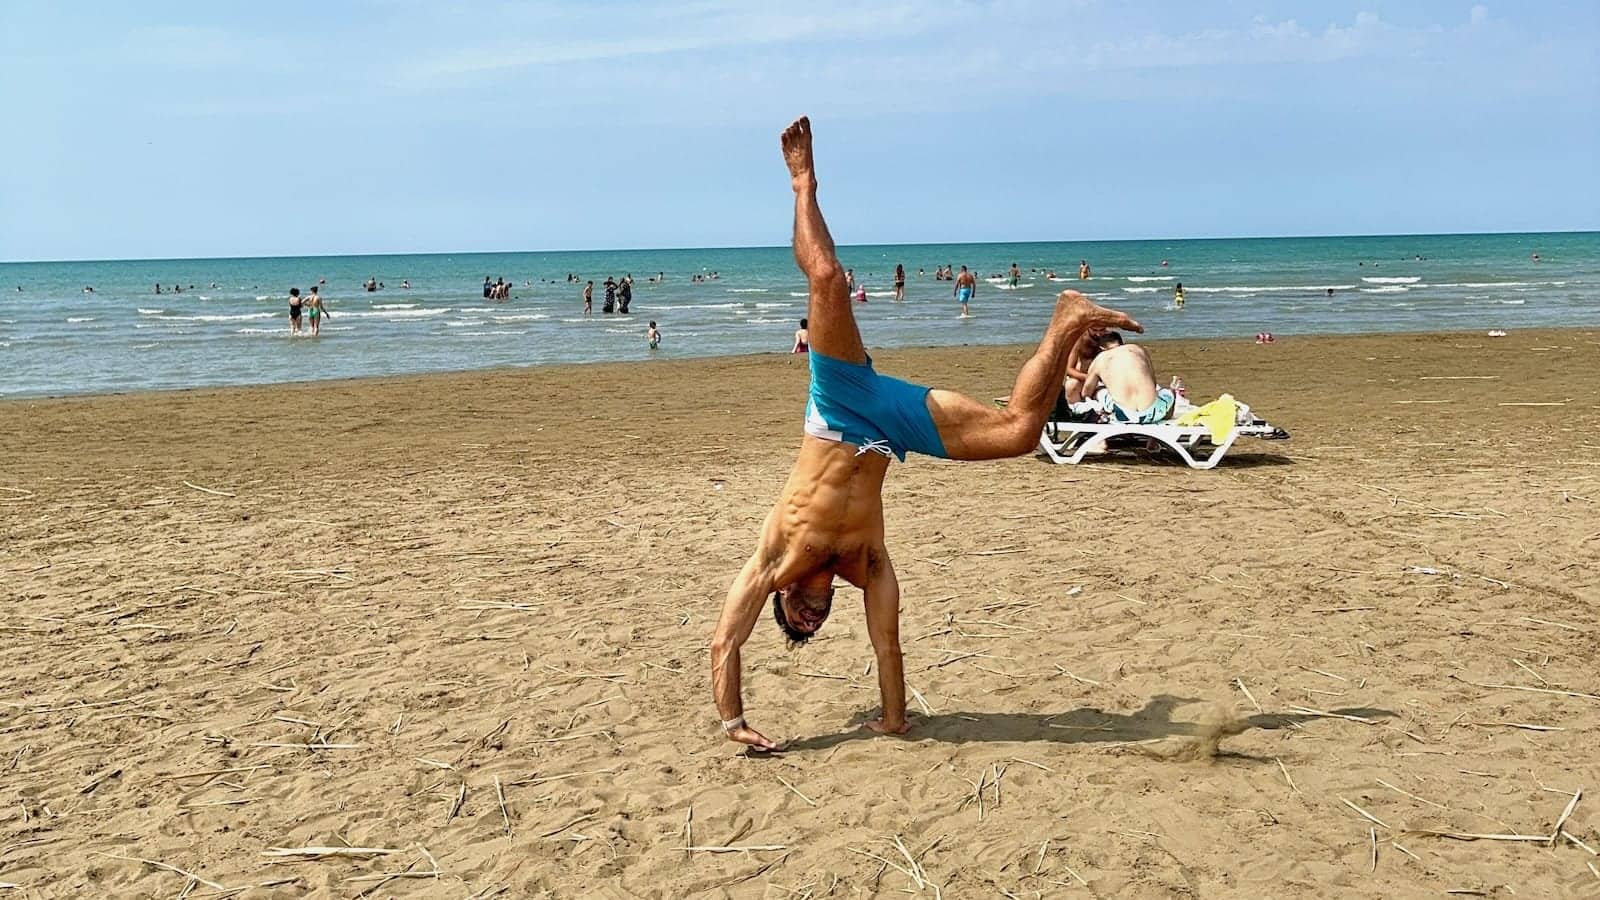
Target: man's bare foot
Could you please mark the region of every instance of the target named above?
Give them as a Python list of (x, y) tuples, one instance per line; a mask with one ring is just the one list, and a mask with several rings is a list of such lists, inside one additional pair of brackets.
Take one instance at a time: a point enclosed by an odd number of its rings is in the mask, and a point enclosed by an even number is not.
[(794, 184), (798, 188), (805, 186), (815, 187), (814, 161), (813, 156), (811, 127), (808, 117), (802, 116), (785, 129), (780, 138), (784, 158)]
[(1065, 290), (1059, 296), (1055, 315), (1075, 322), (1078, 326), (1089, 327), (1120, 328), (1141, 334), (1145, 330), (1139, 323), (1123, 312), (1098, 306), (1079, 292), (1072, 290)]

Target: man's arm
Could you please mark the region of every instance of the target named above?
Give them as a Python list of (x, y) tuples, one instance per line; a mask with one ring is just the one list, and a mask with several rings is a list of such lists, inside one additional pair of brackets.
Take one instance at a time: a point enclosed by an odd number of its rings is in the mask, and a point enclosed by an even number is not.
[(1104, 356), (1098, 356), (1090, 365), (1084, 376), (1081, 392), (1085, 399), (1092, 399), (1101, 383), (1100, 368)]
[(711, 646), (712, 682), (715, 703), (721, 720), (725, 722), (736, 721), (738, 725), (725, 728), (730, 740), (768, 750), (777, 749), (777, 745), (744, 723), (741, 689), (741, 647), (748, 639), (760, 615), (763, 601), (773, 590), (771, 569), (763, 546), (748, 560), (731, 585)]
[(881, 717), (866, 722), (867, 728), (881, 734), (903, 734), (909, 727), (905, 717), (905, 690), (902, 653), (899, 641), (899, 586), (893, 567), (885, 551), (881, 547), (878, 551), (883, 565), (864, 589), (868, 633), (876, 658), (882, 706)]

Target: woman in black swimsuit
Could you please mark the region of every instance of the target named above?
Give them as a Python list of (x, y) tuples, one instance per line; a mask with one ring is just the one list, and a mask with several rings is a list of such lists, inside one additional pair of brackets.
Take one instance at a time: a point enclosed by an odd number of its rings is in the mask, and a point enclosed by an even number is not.
[(905, 271), (902, 264), (896, 264), (894, 283), (895, 301), (899, 302), (904, 300), (905, 276)]
[(299, 334), (301, 330), (302, 299), (298, 288), (290, 288), (289, 315), (291, 322), (291, 335)]

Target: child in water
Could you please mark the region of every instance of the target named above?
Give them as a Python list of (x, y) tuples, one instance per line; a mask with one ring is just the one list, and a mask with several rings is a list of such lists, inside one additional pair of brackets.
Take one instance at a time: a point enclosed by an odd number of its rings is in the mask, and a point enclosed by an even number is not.
[(656, 322), (652, 320), (649, 324), (647, 335), (649, 349), (654, 350), (658, 349), (661, 341), (661, 335)]

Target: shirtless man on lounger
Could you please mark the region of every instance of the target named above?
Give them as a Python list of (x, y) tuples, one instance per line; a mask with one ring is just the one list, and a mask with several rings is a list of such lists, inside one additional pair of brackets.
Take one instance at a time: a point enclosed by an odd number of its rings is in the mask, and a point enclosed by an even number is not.
[(1084, 397), (1098, 399), (1104, 410), (1114, 421), (1138, 424), (1156, 424), (1171, 417), (1176, 398), (1170, 389), (1157, 387), (1153, 362), (1143, 346), (1124, 343), (1120, 334), (1109, 330), (1099, 338), (1099, 351), (1088, 367), (1081, 391)]
[(1125, 314), (1096, 306), (1075, 291), (1062, 292), (1040, 347), (1021, 369), (1004, 410), (957, 393), (915, 385), (875, 373), (857, 328), (844, 274), (818, 204), (810, 122), (802, 117), (785, 130), (780, 141), (795, 195), (794, 255), (808, 282), (810, 391), (800, 452), (779, 501), (766, 518), (756, 548), (731, 585), (710, 649), (714, 700), (728, 739), (765, 751), (779, 747), (747, 723), (741, 693), (742, 650), (770, 597), (772, 614), (790, 642), (803, 642), (815, 634), (830, 614), (835, 576), (863, 590), (868, 634), (876, 656), (882, 709), (866, 726), (878, 733), (904, 733), (907, 729), (902, 659), (898, 636), (899, 588), (885, 541), (881, 489), (891, 455), (904, 459), (907, 450), (955, 460), (987, 460), (1023, 455), (1033, 449), (1062, 384), (1069, 352), (1086, 328), (1097, 326), (1143, 330)]

